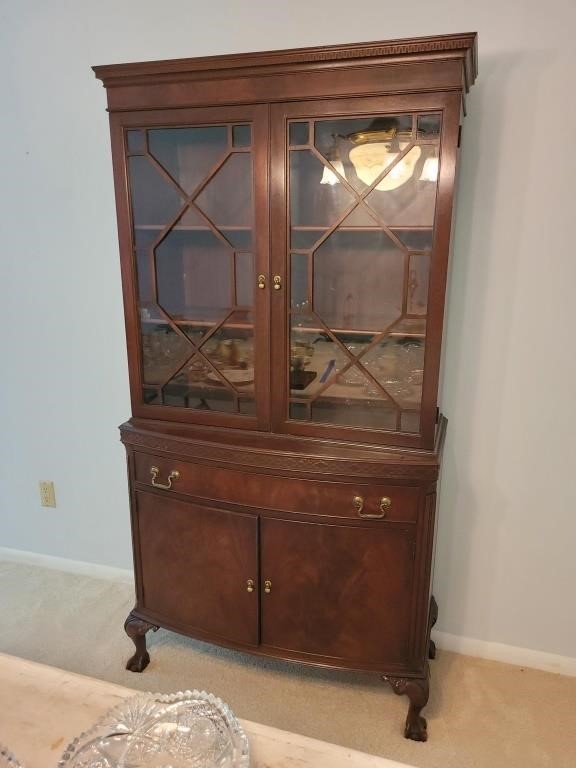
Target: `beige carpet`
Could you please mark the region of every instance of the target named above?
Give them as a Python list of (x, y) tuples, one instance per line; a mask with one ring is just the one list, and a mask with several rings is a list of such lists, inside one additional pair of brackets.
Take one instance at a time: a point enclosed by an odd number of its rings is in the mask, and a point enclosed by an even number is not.
[(239, 716), (425, 768), (576, 768), (576, 679), (439, 651), (437, 660), (432, 663), (431, 699), (425, 713), (428, 719), (429, 740), (425, 745), (405, 740), (401, 734), (408, 699), (395, 696), (385, 684), (369, 677), (318, 670), (259, 659), (205, 645), (162, 630), (148, 635), (152, 663), (142, 675), (126, 672), (123, 664), (134, 648), (122, 630), (123, 622), (133, 602), (132, 590), (128, 585), (19, 564), (0, 562), (0, 651), (135, 688), (162, 691), (196, 688), (211, 690), (228, 702)]

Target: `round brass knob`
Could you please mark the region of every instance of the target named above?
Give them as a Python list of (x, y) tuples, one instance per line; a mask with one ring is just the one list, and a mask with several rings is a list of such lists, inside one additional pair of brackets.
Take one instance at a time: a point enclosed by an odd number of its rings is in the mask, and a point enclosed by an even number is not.
[(274, 290), (278, 291), (279, 290), (281, 289), (281, 278), (279, 275), (275, 275), (273, 279), (273, 284)]
[(248, 593), (252, 593), (254, 590), (254, 582), (252, 579), (248, 579), (246, 583), (247, 584), (246, 589)]
[(272, 582), (269, 580), (265, 580), (264, 585), (264, 591), (266, 594), (270, 594), (271, 592)]
[(266, 281), (265, 275), (261, 274), (258, 277), (258, 281), (257, 285), (259, 289), (264, 289), (265, 287), (265, 279)]

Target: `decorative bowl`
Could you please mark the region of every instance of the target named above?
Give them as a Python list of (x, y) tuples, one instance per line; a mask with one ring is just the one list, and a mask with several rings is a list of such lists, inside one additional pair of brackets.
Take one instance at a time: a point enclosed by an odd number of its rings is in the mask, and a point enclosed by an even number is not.
[(194, 690), (169, 694), (145, 693), (126, 700), (112, 709), (97, 722), (95, 726), (75, 739), (65, 750), (59, 763), (59, 768), (249, 768), (249, 750), (247, 738), (229, 707), (216, 697), (203, 691)]

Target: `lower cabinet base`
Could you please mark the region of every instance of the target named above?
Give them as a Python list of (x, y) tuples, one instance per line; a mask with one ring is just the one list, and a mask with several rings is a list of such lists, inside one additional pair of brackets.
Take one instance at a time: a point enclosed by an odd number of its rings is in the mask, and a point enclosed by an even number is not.
[[(427, 741), (427, 721), (421, 714), (422, 709), (426, 706), (429, 696), (429, 666), (427, 661), (425, 667), (425, 675), (421, 677), (407, 677), (382, 674), (382, 679), (389, 684), (396, 695), (406, 695), (410, 701), (404, 731), (405, 738), (422, 742)], [(135, 652), (126, 665), (126, 669), (133, 672), (144, 672), (150, 661), (150, 657), (146, 647), (146, 635), (148, 631), (157, 631), (160, 627), (140, 617), (134, 609), (129, 614), (124, 625), (124, 629), (135, 645)], [(431, 596), (428, 630), (428, 654), (430, 659), (434, 659), (436, 652), (435, 645), (430, 636), (431, 631), (438, 618), (438, 607), (435, 598)]]

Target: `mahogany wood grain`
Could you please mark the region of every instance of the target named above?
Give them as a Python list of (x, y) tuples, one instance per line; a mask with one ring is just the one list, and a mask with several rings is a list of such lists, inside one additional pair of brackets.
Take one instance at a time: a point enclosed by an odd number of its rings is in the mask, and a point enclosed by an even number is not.
[[(408, 658), (413, 582), (414, 539), (408, 528), (384, 529), (369, 525), (351, 528), (341, 525), (322, 525), (289, 521), (262, 519), (261, 524), (262, 555), (260, 581), (262, 597), (262, 643), (269, 648), (275, 647), (312, 655), (330, 656), (354, 663), (384, 664), (405, 662)], [(271, 583), (269, 595), (263, 590), (266, 580)]]
[(247, 592), (248, 580), (258, 583), (258, 519), (254, 515), (233, 513), (182, 502), (169, 497), (137, 492), (136, 497), (138, 530), (140, 546), (139, 556), (142, 568), (142, 607), (168, 620), (177, 619), (192, 633), (198, 627), (214, 636), (246, 644), (258, 644), (259, 593), (257, 589)]
[[(149, 454), (135, 453), (135, 481), (144, 486), (152, 487), (151, 467), (155, 466), (160, 470), (158, 482), (166, 482), (166, 478), (174, 470), (179, 473), (178, 479), (173, 481), (171, 490), (167, 495), (174, 493), (190, 495), (202, 499), (230, 502), (252, 508), (284, 511), (340, 518), (366, 519), (361, 515), (383, 516), (377, 519), (382, 522), (416, 522), (420, 495), (420, 487), (388, 484), (353, 482), (349, 483), (288, 478), (205, 466)], [(353, 503), (354, 497), (362, 497), (364, 505), (360, 515)], [(382, 498), (390, 498), (391, 506), (382, 513), (380, 503)]]

